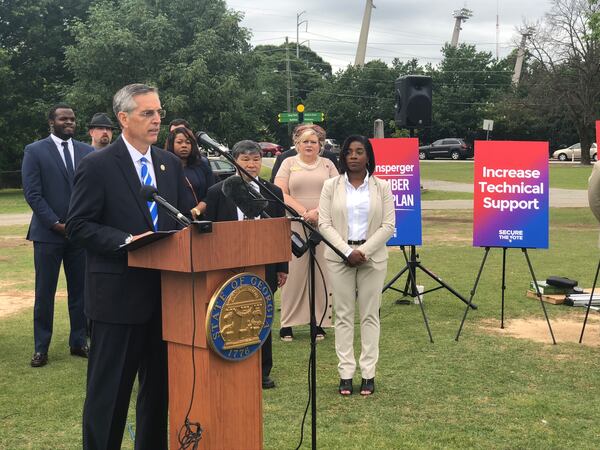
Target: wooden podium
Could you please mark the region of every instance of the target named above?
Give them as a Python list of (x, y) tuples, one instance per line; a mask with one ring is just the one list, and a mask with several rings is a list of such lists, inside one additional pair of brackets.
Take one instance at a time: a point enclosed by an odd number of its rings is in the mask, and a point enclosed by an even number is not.
[[(250, 272), (264, 278), (264, 264), (291, 260), (291, 236), (289, 220), (283, 218), (213, 223), (213, 232), (202, 234), (191, 227), (129, 253), (128, 266), (161, 269), (163, 338), (168, 346), (169, 384), (169, 424), (170, 446), (172, 450), (179, 448), (178, 436), (190, 404), (193, 380), (192, 351), (195, 359), (195, 390), (189, 418), (191, 422), (200, 422), (203, 431), (199, 449), (261, 449), (263, 442), (262, 411), (262, 382), (260, 350), (241, 362), (227, 361), (216, 354), (208, 345), (206, 334), (206, 312), (213, 293), (228, 279), (237, 273)], [(195, 325), (195, 338), (192, 346), (193, 325)]]

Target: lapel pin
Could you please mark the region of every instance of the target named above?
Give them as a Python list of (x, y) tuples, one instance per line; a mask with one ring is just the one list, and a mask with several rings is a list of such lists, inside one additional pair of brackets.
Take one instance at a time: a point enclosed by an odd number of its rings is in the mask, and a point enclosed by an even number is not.
[(161, 171), (165, 171), (166, 169), (164, 165), (162, 163), (160, 166)]

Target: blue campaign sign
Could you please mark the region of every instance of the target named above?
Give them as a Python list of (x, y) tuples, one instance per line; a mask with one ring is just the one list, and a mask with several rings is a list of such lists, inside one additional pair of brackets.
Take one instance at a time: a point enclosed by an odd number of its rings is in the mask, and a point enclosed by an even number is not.
[(394, 198), (396, 221), (396, 230), (392, 238), (387, 242), (388, 246), (422, 245), (420, 182), (420, 172), (418, 152), (418, 138), (385, 138), (383, 139), (370, 139), (375, 154), (376, 168), (374, 175), (389, 182)]

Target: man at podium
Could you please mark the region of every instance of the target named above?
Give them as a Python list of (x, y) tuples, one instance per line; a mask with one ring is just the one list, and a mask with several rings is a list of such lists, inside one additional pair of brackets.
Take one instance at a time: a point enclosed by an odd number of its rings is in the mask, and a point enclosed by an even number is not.
[[(265, 180), (261, 180), (259, 184), (256, 180), (259, 176), (262, 164), (262, 152), (260, 147), (256, 142), (249, 140), (244, 140), (235, 144), (232, 149), (232, 155), (236, 162), (254, 178), (248, 179), (245, 175), (241, 174), (251, 187), (268, 199), (272, 198), (262, 186), (263, 182), (272, 190), (283, 203), (283, 194), (280, 188)], [(249, 219), (260, 219), (260, 216), (249, 218), (244, 217), (244, 213), (236, 206), (234, 202), (223, 193), (223, 181), (209, 188), (206, 199), (207, 207), (204, 214), (205, 220), (216, 221), (231, 221)], [(271, 290), (274, 294), (278, 287), (283, 286), (287, 280), (288, 266), (287, 262), (265, 265), (265, 278)], [(270, 377), (270, 372), (273, 364), (272, 357), (272, 332), (267, 338), (261, 349), (262, 363), (262, 389), (275, 388), (275, 383)], [(264, 212), (271, 217), (285, 217), (285, 210), (282, 204), (270, 200)]]
[(166, 345), (162, 338), (160, 271), (128, 267), (128, 254), (122, 247), (136, 238), (154, 231), (178, 229), (175, 220), (158, 210), (158, 205), (142, 198), (139, 191), (142, 185), (153, 185), (169, 203), (179, 208), (186, 196), (182, 165), (175, 155), (153, 146), (159, 133), (161, 119), (164, 115), (156, 88), (134, 83), (119, 90), (113, 98), (113, 109), (123, 133), (114, 143), (82, 160), (75, 175), (73, 191), (66, 226), (69, 239), (83, 246), (87, 251), (85, 313), (91, 321), (91, 340), (87, 376), (87, 386), (83, 417), (83, 449), (120, 449), (133, 385), (137, 374), (139, 385), (136, 408), (135, 449), (167, 449), (168, 372)]

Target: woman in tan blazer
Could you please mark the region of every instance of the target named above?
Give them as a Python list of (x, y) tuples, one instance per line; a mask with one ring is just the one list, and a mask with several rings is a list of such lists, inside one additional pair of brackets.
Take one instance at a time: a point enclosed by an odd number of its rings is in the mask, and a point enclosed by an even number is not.
[(335, 340), (336, 352), (339, 360), (338, 369), (340, 377), (339, 394), (348, 395), (353, 393), (352, 380), (356, 367), (353, 345), (355, 306), (358, 302), (361, 332), (361, 352), (359, 363), (362, 376), (361, 395), (371, 395), (375, 390), (374, 380), (379, 351), (379, 336), (380, 332), (379, 311), (382, 289), (387, 271), (388, 254), (386, 244), (395, 231), (395, 216), (393, 196), (388, 182), (374, 177), (375, 163), (374, 154), (369, 140), (363, 136), (354, 135), (347, 138), (340, 153), (340, 176), (325, 181), (319, 203), (319, 227), (322, 234), (348, 258), (347, 264), (330, 249), (326, 248), (324, 254), (327, 264), (336, 313)]

